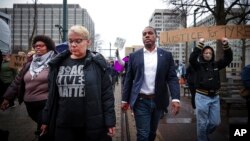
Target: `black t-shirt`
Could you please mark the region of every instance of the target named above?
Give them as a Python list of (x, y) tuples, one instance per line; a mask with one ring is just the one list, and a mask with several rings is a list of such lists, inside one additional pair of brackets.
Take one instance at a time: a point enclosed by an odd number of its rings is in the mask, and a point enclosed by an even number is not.
[(60, 127), (70, 126), (71, 127), (83, 127), (85, 124), (85, 101), (85, 85), (84, 64), (84, 58), (82, 59), (74, 59), (68, 58), (62, 62), (62, 64), (59, 69), (59, 73), (58, 74), (56, 83), (57, 83), (59, 91), (59, 101), (56, 125)]

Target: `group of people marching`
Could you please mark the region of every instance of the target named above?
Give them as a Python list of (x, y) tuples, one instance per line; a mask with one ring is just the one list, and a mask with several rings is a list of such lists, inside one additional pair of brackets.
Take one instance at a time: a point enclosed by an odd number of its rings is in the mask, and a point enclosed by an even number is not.
[[(114, 99), (114, 82), (118, 82), (115, 77), (112, 84), (111, 76), (118, 75), (109, 68), (115, 64), (113, 63), (109, 64), (101, 54), (89, 50), (90, 40), (90, 35), (86, 27), (75, 25), (68, 30), (68, 49), (58, 54), (55, 50), (55, 43), (50, 37), (43, 35), (37, 35), (34, 39), (32, 44), (35, 54), (29, 58), (27, 62), (9, 85), (3, 96), (3, 101), (0, 109), (5, 110), (11, 106), (11, 101), (17, 97), (20, 104), (24, 102), (28, 113), (32, 120), (37, 123), (37, 132), (40, 141), (72, 141), (76, 140), (99, 141), (110, 141), (115, 134), (116, 121)], [(135, 120), (137, 132), (137, 141), (154, 141), (159, 121), (167, 107), (170, 105), (172, 114), (177, 115), (180, 111), (180, 87), (177, 76), (175, 63), (171, 53), (163, 49), (156, 46), (157, 34), (155, 28), (148, 26), (142, 30), (142, 38), (144, 47), (132, 53), (128, 56), (126, 61), (118, 59), (120, 63), (125, 67), (126, 73), (122, 75), (122, 100), (121, 107), (124, 112), (130, 107), (133, 112)], [(233, 57), (231, 49), (226, 38), (221, 39), (225, 57), (215, 62), (215, 53), (212, 47), (203, 45), (205, 40), (201, 38), (198, 45), (191, 54), (189, 59), (190, 67), (188, 67), (186, 74), (191, 74), (195, 71), (195, 77), (188, 76), (188, 82), (192, 95), (195, 95), (192, 100), (192, 106), (196, 109), (197, 125), (197, 141), (209, 141), (208, 135), (213, 132), (220, 123), (220, 105), (218, 92), (220, 88), (220, 80), (219, 71), (231, 63)], [(117, 51), (116, 55), (119, 59), (119, 54)]]

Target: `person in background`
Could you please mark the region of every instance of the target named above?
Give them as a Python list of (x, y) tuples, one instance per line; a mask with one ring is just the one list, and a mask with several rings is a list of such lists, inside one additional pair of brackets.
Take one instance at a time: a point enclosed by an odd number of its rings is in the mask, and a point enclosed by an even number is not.
[(196, 114), (195, 108), (196, 110), (195, 99), (195, 95), (196, 91), (195, 86), (196, 77), (195, 70), (190, 66), (192, 65), (189, 65), (186, 70), (185, 78), (187, 79), (187, 84), (191, 94), (191, 103), (192, 107), (194, 110), (194, 112), (192, 113)]
[(124, 83), (127, 70), (128, 64), (129, 56), (125, 56), (122, 60), (119, 54), (119, 50), (117, 49), (115, 53), (116, 55), (116, 57), (120, 65), (121, 65), (125, 68), (124, 69), (121, 73), (121, 87), (123, 87)]
[(32, 61), (33, 57), (32, 57), (36, 52), (33, 50), (32, 50), (28, 52), (26, 56), (26, 58), (27, 60), (25, 61), (29, 61), (27, 62)]
[[(10, 105), (10, 101), (18, 97), (19, 105), (23, 102), (25, 103), (28, 114), (31, 118), (31, 119), (37, 123), (38, 130), (35, 132), (38, 136), (40, 133), (39, 129), (41, 125), (42, 115), (43, 109), (48, 98), (48, 77), (49, 69), (48, 62), (56, 55), (55, 48), (55, 44), (53, 40), (49, 37), (44, 35), (38, 35), (34, 37), (32, 44), (35, 51), (35, 53), (30, 60), (26, 62), (21, 70), (12, 82), (8, 88), (4, 95), (4, 100), (1, 105), (1, 110), (6, 110)], [(48, 140), (48, 138), (44, 136), (38, 139), (41, 140)]]
[[(249, 96), (246, 98), (247, 111), (248, 111), (248, 121), (247, 120), (248, 130), (250, 128), (250, 96)], [(248, 89), (248, 93), (250, 93), (250, 89)], [(249, 95), (250, 95), (250, 94)]]
[[(117, 49), (115, 53), (116, 54), (116, 58), (117, 58), (119, 64), (123, 66), (124, 69), (123, 70), (120, 74), (121, 74), (121, 95), (123, 95), (123, 88), (125, 80), (126, 73), (127, 73), (128, 66), (129, 56), (125, 56), (122, 60), (119, 54), (119, 50)], [(131, 108), (131, 115), (134, 116), (133, 110)], [(124, 110), (123, 112), (125, 112)]]
[[(2, 97), (11, 83), (14, 79), (17, 73), (17, 70), (13, 68), (10, 68), (9, 66), (10, 58), (10, 54), (3, 54), (2, 57), (3, 55), (3, 60), (1, 66), (0, 77), (0, 81), (1, 79), (2, 83), (0, 87), (1, 87), (1, 98), (0, 103), (2, 103)], [(15, 107), (14, 99), (13, 99), (9, 101), (9, 107)]]
[[(3, 141), (8, 141), (9, 133), (9, 131), (7, 130), (0, 129), (0, 139)], [(1, 68), (3, 59), (2, 52), (0, 49), (0, 74), (1, 72)], [(1, 87), (4, 86), (4, 84), (0, 78), (0, 90), (1, 92), (3, 88)], [(2, 91), (0, 94), (0, 103), (1, 103), (3, 99), (2, 96)]]
[(73, 25), (68, 31), (68, 38), (69, 50), (62, 52), (48, 64), (51, 68), (49, 74), (49, 98), (44, 110), (43, 124), (41, 128), (43, 135), (47, 132), (52, 135), (55, 141), (74, 141), (78, 140), (91, 141), (107, 141), (112, 140), (112, 138), (115, 134), (115, 128), (116, 120), (114, 104), (114, 95), (112, 89), (111, 81), (109, 72), (107, 70), (108, 64), (104, 57), (100, 54), (95, 52), (91, 52), (88, 48), (90, 44), (90, 36), (89, 32), (85, 27), (78, 25)]
[[(189, 62), (194, 70), (195, 70), (197, 79), (195, 85), (196, 91), (195, 98), (196, 110), (197, 132), (197, 141), (209, 141), (209, 134), (213, 133), (220, 123), (221, 122), (220, 113), (220, 98), (218, 94), (220, 87), (220, 75), (219, 71), (227, 66), (232, 62), (233, 58), (232, 51), (228, 44), (228, 38), (223, 38), (221, 39), (224, 52), (224, 57), (219, 60), (215, 62), (215, 53), (212, 47), (208, 46), (204, 46), (204, 38), (201, 38), (198, 45), (190, 55)], [(199, 62), (198, 60), (199, 57)]]
[(29, 51), (27, 54), (27, 58), (28, 58), (32, 57), (35, 53), (35, 51), (33, 50)]
[(241, 71), (241, 79), (243, 86), (241, 89), (240, 93), (241, 97), (243, 97), (246, 101), (247, 110), (248, 114), (248, 118), (247, 125), (250, 130), (250, 64), (249, 64), (245, 66), (244, 66)]
[(156, 136), (156, 132), (161, 115), (164, 110), (169, 104), (169, 95), (171, 95), (172, 100), (171, 105), (172, 111), (174, 115), (179, 114), (180, 104), (180, 89), (175, 69), (174, 61), (171, 53), (160, 48), (156, 47), (157, 34), (155, 28), (148, 26), (143, 29), (142, 36), (144, 48), (138, 50), (130, 54), (129, 59), (128, 65), (128, 69), (126, 74), (124, 87), (123, 89), (122, 102), (121, 106), (122, 110), (126, 111), (129, 104), (132, 109), (134, 113), (135, 120), (137, 132), (137, 141), (154, 141)]
[(113, 92), (114, 92), (116, 83), (117, 83), (118, 76), (118, 72), (114, 69), (114, 61), (109, 61), (109, 63), (108, 61), (109, 65), (108, 69), (111, 77), (112, 83)]

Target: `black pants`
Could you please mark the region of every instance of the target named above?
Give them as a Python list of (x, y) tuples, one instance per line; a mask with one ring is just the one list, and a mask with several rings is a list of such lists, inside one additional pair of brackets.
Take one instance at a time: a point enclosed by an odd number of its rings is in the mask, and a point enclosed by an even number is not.
[(47, 100), (42, 100), (42, 101), (26, 102), (25, 103), (28, 114), (31, 118), (32, 120), (36, 122), (36, 123), (41, 125), (42, 116), (43, 108), (45, 107), (46, 101)]
[(191, 100), (192, 108), (195, 109), (196, 109), (195, 101), (195, 97), (196, 89), (194, 87), (190, 86), (189, 85), (189, 89), (191, 94)]
[(37, 131), (34, 133), (39, 136), (39, 141), (49, 141), (49, 136), (48, 138), (47, 134), (44, 135), (40, 137), (39, 134), (40, 136), (40, 129), (42, 122), (42, 117), (43, 109), (45, 105), (47, 100), (43, 100), (41, 101), (29, 102), (25, 102), (26, 107), (28, 114), (32, 120), (36, 122), (37, 124)]

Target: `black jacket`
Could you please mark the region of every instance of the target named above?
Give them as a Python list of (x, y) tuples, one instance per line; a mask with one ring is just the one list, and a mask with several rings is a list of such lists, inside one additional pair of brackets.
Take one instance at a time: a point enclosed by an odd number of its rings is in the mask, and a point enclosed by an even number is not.
[(194, 88), (195, 86), (196, 78), (196, 74), (195, 70), (190, 66), (192, 65), (189, 65), (186, 70), (185, 79), (186, 77), (188, 86)]
[[(228, 44), (223, 46), (224, 51), (224, 55), (223, 58), (217, 61), (214, 60), (215, 56), (215, 54), (213, 48), (209, 47), (210, 46), (203, 47), (204, 45), (203, 43), (199, 43), (197, 47), (195, 47), (194, 51), (191, 53), (189, 61), (191, 65), (194, 69), (196, 73), (197, 79), (196, 77), (195, 87), (198, 89), (195, 91), (201, 90), (202, 90), (202, 92), (200, 91), (198, 92), (200, 93), (208, 95), (210, 92), (214, 94), (217, 93), (220, 88), (220, 80), (219, 71), (227, 66), (232, 62), (233, 58), (232, 50), (231, 49), (228, 45)], [(207, 48), (209, 48), (212, 50), (213, 54), (212, 59), (209, 61), (204, 60), (204, 58), (202, 56), (203, 51)], [(198, 62), (198, 58), (199, 56), (199, 60)]]
[[(114, 97), (112, 89), (110, 77), (108, 73), (106, 60), (100, 54), (87, 51), (87, 55), (84, 61), (84, 72), (85, 76), (91, 77), (94, 82), (88, 83), (90, 82), (86, 82), (85, 92), (86, 94), (86, 118), (85, 116), (86, 122), (86, 138), (89, 140), (101, 140), (107, 133), (107, 127), (115, 127), (116, 120), (114, 106)], [(58, 89), (56, 82), (57, 77), (59, 68), (62, 61), (71, 56), (68, 50), (60, 54), (49, 63), (50, 68), (49, 77), (49, 95), (48, 100), (44, 109), (43, 119), (43, 123), (49, 126), (49, 131), (50, 135), (54, 136), (55, 122), (56, 117), (58, 106), (57, 108), (59, 96)]]

